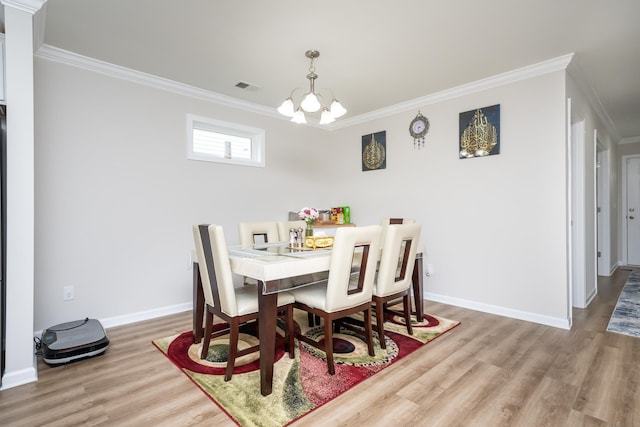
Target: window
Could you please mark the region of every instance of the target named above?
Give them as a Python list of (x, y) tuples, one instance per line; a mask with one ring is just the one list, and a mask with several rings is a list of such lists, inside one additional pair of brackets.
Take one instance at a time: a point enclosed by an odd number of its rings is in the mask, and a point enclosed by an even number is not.
[(249, 166), (261, 167), (265, 166), (264, 154), (265, 136), (264, 130), (247, 126), (191, 115), (187, 115), (188, 139), (188, 159), (224, 163)]

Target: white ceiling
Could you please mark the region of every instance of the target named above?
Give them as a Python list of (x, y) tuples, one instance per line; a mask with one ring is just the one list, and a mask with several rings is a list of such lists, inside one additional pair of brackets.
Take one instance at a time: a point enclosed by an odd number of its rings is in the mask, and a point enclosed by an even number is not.
[[(44, 43), (75, 53), (274, 108), (296, 87), (307, 87), (308, 60), (304, 55), (305, 50), (316, 49), (322, 53), (316, 62), (316, 88), (329, 88), (348, 110), (347, 117), (352, 117), (574, 52), (583, 79), (594, 91), (615, 127), (616, 137), (640, 140), (640, 0), (458, 0), (454, 1), (430, 0), (326, 0), (322, 1), (284, 0), (261, 1), (255, 0), (47, 0)], [(245, 90), (234, 87), (240, 81), (255, 85)]]

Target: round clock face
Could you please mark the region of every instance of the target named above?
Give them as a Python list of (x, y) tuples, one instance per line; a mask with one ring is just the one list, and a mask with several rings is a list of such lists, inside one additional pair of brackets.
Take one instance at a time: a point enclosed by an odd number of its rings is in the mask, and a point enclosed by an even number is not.
[(429, 129), (429, 123), (428, 119), (420, 114), (417, 115), (412, 121), (409, 129), (410, 133), (413, 138), (421, 138), (425, 136)]
[(417, 121), (415, 121), (412, 126), (412, 129), (415, 134), (419, 134), (423, 132), (426, 127), (425, 123), (421, 120)]

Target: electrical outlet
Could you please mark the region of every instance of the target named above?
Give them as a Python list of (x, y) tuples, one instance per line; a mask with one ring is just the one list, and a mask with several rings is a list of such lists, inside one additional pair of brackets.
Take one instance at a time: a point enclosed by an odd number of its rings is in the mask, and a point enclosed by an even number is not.
[(68, 300), (73, 300), (74, 298), (74, 287), (72, 286), (65, 286), (63, 289), (63, 300), (67, 301)]

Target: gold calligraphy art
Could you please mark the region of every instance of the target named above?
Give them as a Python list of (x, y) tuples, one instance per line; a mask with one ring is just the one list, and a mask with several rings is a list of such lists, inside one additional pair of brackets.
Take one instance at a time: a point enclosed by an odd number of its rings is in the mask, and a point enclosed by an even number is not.
[(496, 127), (487, 121), (487, 117), (484, 114), (481, 109), (477, 109), (468, 125), (461, 135), (460, 144), (460, 157), (479, 157), (489, 155), (497, 143), (498, 137), (498, 133)]
[(367, 144), (363, 151), (363, 161), (365, 165), (368, 169), (378, 169), (383, 163), (385, 159), (385, 148), (382, 144), (375, 140), (373, 133), (371, 136), (371, 142)]

